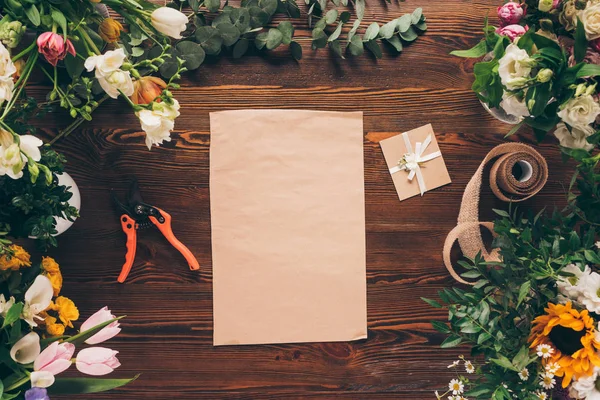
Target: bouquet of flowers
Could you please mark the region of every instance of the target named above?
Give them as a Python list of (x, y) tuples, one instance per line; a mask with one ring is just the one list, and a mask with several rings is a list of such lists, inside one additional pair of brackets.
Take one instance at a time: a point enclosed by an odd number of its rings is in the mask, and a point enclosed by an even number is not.
[(486, 56), (474, 66), (475, 79), (472, 88), (487, 106), (501, 110), (521, 121), (510, 133), (511, 135), (524, 124), (531, 126), (539, 141), (552, 130), (563, 148), (588, 151), (594, 150), (600, 140), (599, 127), (600, 108), (597, 81), (600, 74), (600, 5), (599, 1), (575, 0), (528, 0), (521, 2), (510, 1), (497, 8), (500, 27), (489, 26), (486, 19), (483, 40), (470, 50), (454, 51), (452, 55), (475, 58)]
[[(40, 263), (32, 263), (30, 255), (20, 246), (10, 245), (7, 252), (0, 257), (0, 336), (2, 345), (0, 353), (0, 395), (2, 399), (48, 400), (48, 392), (60, 394), (88, 393), (109, 390), (126, 384), (135, 379), (71, 378), (56, 377), (74, 364), (78, 371), (86, 375), (97, 376), (108, 374), (121, 365), (116, 356), (118, 352), (105, 347), (95, 346), (115, 336), (120, 332), (119, 321), (122, 317), (115, 317), (106, 306), (94, 314), (80, 325), (79, 333), (74, 330), (74, 322), (79, 319), (79, 311), (72, 300), (60, 295), (63, 280), (59, 265), (51, 257), (43, 257)], [(93, 346), (80, 349), (84, 345)]]

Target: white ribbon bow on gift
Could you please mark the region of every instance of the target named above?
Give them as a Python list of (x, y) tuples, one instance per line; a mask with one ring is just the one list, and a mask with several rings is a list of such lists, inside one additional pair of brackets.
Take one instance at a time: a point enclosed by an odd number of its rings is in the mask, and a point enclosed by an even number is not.
[(427, 191), (427, 189), (421, 170), (421, 164), (432, 160), (442, 155), (440, 151), (433, 152), (425, 156), (423, 154), (432, 141), (431, 135), (428, 135), (424, 142), (417, 142), (415, 147), (417, 151), (413, 152), (413, 151), (408, 134), (405, 131), (402, 135), (407, 151), (397, 165), (389, 169), (390, 173), (393, 174), (403, 170), (409, 171), (408, 180), (412, 181), (416, 174), (421, 196)]

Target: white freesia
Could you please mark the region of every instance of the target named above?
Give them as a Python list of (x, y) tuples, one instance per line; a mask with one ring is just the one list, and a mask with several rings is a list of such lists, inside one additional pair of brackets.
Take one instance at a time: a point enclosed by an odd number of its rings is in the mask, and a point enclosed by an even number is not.
[(11, 57), (9, 52), (4, 45), (0, 43), (0, 104), (11, 99), (13, 95), (14, 83), (13, 76), (17, 71), (16, 67), (12, 61)]
[(40, 353), (41, 349), (40, 344), (40, 339), (37, 333), (34, 332), (30, 332), (15, 343), (12, 347), (10, 351), (10, 355), (13, 360), (18, 363), (23, 364), (28, 364), (33, 362), (37, 357)]
[(500, 106), (506, 113), (518, 117), (526, 117), (530, 115), (528, 107), (525, 103), (524, 99), (519, 98), (517, 94), (505, 91), (503, 94), (502, 99)]
[(110, 75), (112, 73), (120, 69), (126, 58), (124, 50), (120, 48), (115, 50), (111, 50), (101, 55), (91, 56), (86, 59), (84, 65), (88, 73), (95, 69), (95, 75), (97, 78)]
[(589, 376), (580, 377), (579, 379), (574, 378), (571, 383), (569, 387), (569, 396), (574, 399), (600, 400), (600, 391), (596, 387), (596, 381), (600, 372), (600, 368), (594, 366), (593, 374)]
[(142, 129), (146, 132), (146, 144), (149, 150), (153, 144), (159, 145), (164, 141), (171, 141), (170, 134), (174, 127), (174, 121), (179, 115), (179, 104), (177, 100), (173, 98), (173, 104), (167, 104), (166, 102), (154, 103), (153, 102), (151, 110), (145, 109), (141, 110), (136, 113), (140, 120)]
[(519, 89), (525, 85), (530, 77), (531, 69), (535, 62), (528, 54), (525, 50), (521, 49), (515, 44), (509, 44), (506, 49), (504, 56), (499, 61), (499, 66), (498, 71), (502, 84), (509, 90)]
[(562, 105), (560, 110), (557, 114), (563, 121), (573, 127), (577, 127), (582, 129), (594, 122), (600, 113), (600, 106), (590, 94), (584, 94), (580, 96), (572, 98)]
[(0, 176), (7, 175), (13, 179), (20, 179), (23, 175), (23, 169), (29, 158), (36, 162), (41, 160), (41, 154), (39, 148), (44, 143), (33, 135), (25, 135), (19, 136), (19, 144), (16, 143), (12, 134), (0, 128)]
[(155, 29), (162, 33), (175, 39), (181, 39), (182, 37), (181, 32), (185, 31), (188, 20), (186, 15), (175, 9), (168, 7), (160, 7), (152, 12), (151, 17), (151, 22)]
[(47, 309), (51, 302), (53, 294), (53, 288), (51, 282), (46, 276), (38, 275), (32, 284), (26, 292), (24, 298), (25, 302), (22, 313), (22, 317), (29, 325), (33, 327), (37, 326), (35, 319), (43, 320), (37, 315)]
[(54, 384), (55, 380), (55, 376), (51, 372), (47, 371), (33, 371), (30, 375), (31, 386), (34, 387), (45, 388), (49, 387)]
[(593, 4), (592, 2), (589, 2), (585, 9), (580, 11), (578, 14), (578, 16), (582, 23), (583, 23), (587, 40), (592, 40), (596, 39), (600, 37), (600, 3)]
[(557, 280), (557, 286), (559, 293), (568, 298), (574, 300), (578, 298), (582, 291), (582, 287), (581, 283), (591, 274), (591, 269), (586, 265), (583, 271), (575, 264), (569, 264), (561, 270), (574, 276), (560, 276)]
[(15, 298), (11, 296), (7, 302), (3, 294), (0, 294), (0, 316), (5, 317), (8, 311), (15, 303)]
[(565, 123), (560, 122), (557, 126), (554, 132), (555, 137), (559, 140), (561, 146), (568, 148), (579, 149), (584, 149), (588, 151), (594, 148), (594, 145), (587, 142), (586, 138), (595, 133), (593, 128), (589, 125), (582, 127), (584, 128), (574, 127), (568, 128)]
[(105, 76), (98, 77), (98, 81), (103, 90), (112, 98), (115, 99), (119, 97), (120, 91), (126, 96), (131, 96), (134, 91), (134, 87), (132, 79), (129, 71), (117, 70)]

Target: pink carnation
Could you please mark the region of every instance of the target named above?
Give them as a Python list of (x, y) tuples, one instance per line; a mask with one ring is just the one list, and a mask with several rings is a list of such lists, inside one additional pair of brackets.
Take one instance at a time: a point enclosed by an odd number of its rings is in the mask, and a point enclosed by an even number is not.
[(496, 29), (496, 33), (502, 36), (507, 36), (512, 42), (516, 38), (521, 36), (527, 32), (529, 26), (522, 26), (517, 24), (514, 24), (499, 28)]
[(501, 26), (505, 26), (514, 24), (518, 24), (524, 15), (525, 11), (519, 3), (513, 2), (508, 2), (502, 6), (498, 7), (497, 12), (499, 18), (501, 22)]

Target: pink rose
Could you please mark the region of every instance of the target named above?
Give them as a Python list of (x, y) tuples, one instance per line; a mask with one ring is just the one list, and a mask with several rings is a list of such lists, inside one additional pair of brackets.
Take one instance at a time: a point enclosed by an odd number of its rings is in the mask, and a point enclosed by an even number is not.
[(499, 18), (501, 22), (501, 26), (504, 26), (514, 24), (518, 24), (525, 13), (524, 9), (522, 7), (519, 3), (513, 2), (508, 2), (502, 6), (498, 7), (497, 12)]
[(34, 371), (51, 373), (52, 375), (56, 375), (68, 369), (72, 363), (71, 360), (75, 350), (75, 346), (73, 344), (64, 342), (62, 343), (55, 341), (50, 344), (47, 348), (42, 351), (34, 361)]
[[(86, 340), (85, 343), (91, 345), (101, 343), (117, 335), (121, 331), (119, 321), (114, 321)], [(88, 318), (81, 326), (80, 332), (84, 332), (96, 326), (115, 318), (115, 317), (107, 307), (104, 307)]]
[(507, 36), (512, 42), (516, 38), (521, 36), (527, 32), (528, 26), (523, 27), (523, 26), (517, 24), (513, 24), (500, 28), (496, 28), (496, 33), (502, 36)]
[(600, 53), (600, 38), (589, 41), (589, 47), (596, 52)]
[(121, 365), (116, 356), (119, 352), (107, 348), (99, 347), (91, 347), (80, 351), (76, 358), (76, 368), (81, 372), (85, 374), (97, 376), (109, 374), (110, 373)]
[(45, 32), (40, 35), (37, 40), (38, 50), (46, 59), (51, 65), (56, 66), (59, 60), (63, 60), (68, 53), (75, 56), (76, 52), (72, 42), (68, 39), (65, 41), (61, 35), (51, 32)]
[(560, 4), (561, 0), (553, 0), (553, 4), (552, 8), (555, 9), (557, 9)]

